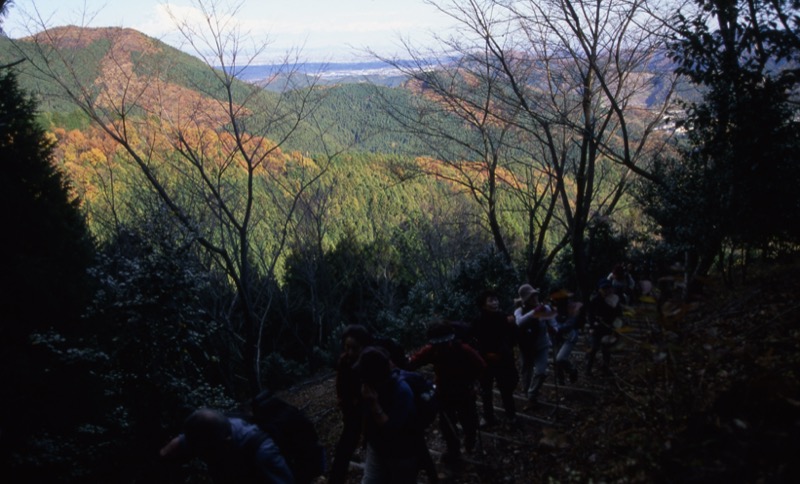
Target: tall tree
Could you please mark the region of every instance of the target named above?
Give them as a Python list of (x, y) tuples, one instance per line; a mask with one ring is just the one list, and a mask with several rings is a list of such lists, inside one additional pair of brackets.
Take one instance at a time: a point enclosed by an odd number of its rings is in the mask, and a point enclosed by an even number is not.
[[(417, 64), (404, 70), (433, 92), (433, 100), (446, 112), (456, 114), (470, 136), (458, 135), (472, 144), (454, 156), (446, 152), (441, 160), (458, 174), (459, 180), (487, 206), (487, 217), (499, 251), (504, 251), (504, 237), (491, 210), (510, 205), (501, 201), (514, 196), (525, 209), (528, 222), (527, 278), (538, 284), (561, 247), (570, 245), (580, 291), (588, 293), (595, 275), (588, 272), (592, 255), (585, 239), (592, 217), (612, 215), (635, 175), (657, 181), (650, 169), (649, 160), (666, 144), (666, 132), (659, 131), (674, 95), (674, 76), (663, 68), (663, 21), (655, 2), (546, 0), (542, 1), (469, 0), (429, 2), (459, 24), (450, 37), (439, 36), (443, 47), (438, 53), (407, 47)], [(442, 132), (441, 117), (419, 116), (415, 124), (410, 117), (406, 125), (432, 140)], [(428, 63), (434, 54), (438, 60), (434, 70)], [(503, 178), (502, 191), (492, 184)], [(480, 172), (479, 184), (469, 173)], [(401, 68), (405, 64), (395, 59), (394, 64)]]

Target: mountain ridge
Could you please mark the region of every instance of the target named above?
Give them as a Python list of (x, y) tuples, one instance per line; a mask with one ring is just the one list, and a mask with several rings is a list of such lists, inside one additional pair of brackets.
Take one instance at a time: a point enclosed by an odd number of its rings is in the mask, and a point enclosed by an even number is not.
[[(185, 121), (197, 118), (197, 113), (213, 111), (228, 102), (228, 94), (232, 95), (230, 101), (237, 105), (257, 96), (267, 105), (288, 89), (316, 86), (332, 88), (337, 95), (326, 95), (330, 100), (324, 101), (324, 124), (328, 126), (327, 135), (336, 146), (371, 152), (398, 153), (398, 149), (417, 155), (427, 155), (409, 133), (401, 133), (400, 126), (381, 111), (380, 104), (390, 98), (393, 106), (403, 105), (409, 108), (422, 97), (433, 103), (438, 98), (425, 96), (425, 86), (410, 79), (402, 70), (420, 65), (438, 66), (433, 60), (401, 61), (368, 60), (352, 62), (299, 62), (295, 64), (269, 64), (236, 66), (227, 69), (232, 76), (230, 94), (220, 81), (222, 70), (194, 56), (131, 28), (111, 27), (90, 28), (67, 26), (55, 28), (18, 40), (0, 39), (0, 61), (18, 60), (20, 52), (39, 60), (44, 52), (37, 52), (37, 45), (47, 53), (66, 56), (73, 60), (76, 72), (65, 72), (65, 77), (74, 76), (104, 103), (99, 106), (108, 109), (118, 109), (129, 102), (119, 95), (138, 96), (134, 102), (142, 109), (127, 114), (149, 114), (163, 117), (168, 108), (176, 110), (174, 115)], [(51, 79), (37, 74), (28, 62), (16, 67), (24, 74), (19, 78), (24, 88), (39, 98), (41, 111), (55, 117), (79, 119), (84, 115), (67, 99), (60, 95), (60, 87)], [(646, 108), (663, 100), (665, 89), (653, 80), (656, 76), (649, 71), (634, 74), (641, 77), (640, 85), (647, 84), (651, 87), (629, 98), (633, 106)], [(291, 149), (313, 152), (326, 148), (308, 132), (297, 137), (302, 141), (288, 143)], [(669, 64), (664, 56), (651, 62), (651, 67), (665, 69)], [(380, 142), (364, 132), (380, 125)], [(214, 125), (227, 122), (225, 116), (218, 113), (215, 119), (207, 119)], [(70, 121), (70, 127), (86, 123)]]

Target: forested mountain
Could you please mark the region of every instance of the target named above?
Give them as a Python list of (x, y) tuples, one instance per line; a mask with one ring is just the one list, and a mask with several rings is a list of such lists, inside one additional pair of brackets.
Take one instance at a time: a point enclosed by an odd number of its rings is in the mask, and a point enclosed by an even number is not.
[[(86, 86), (94, 86), (82, 93), (95, 100), (101, 93), (101, 86), (110, 85), (121, 80), (114, 79), (113, 64), (119, 62), (126, 63), (141, 82), (150, 82), (155, 79), (163, 79), (180, 93), (220, 100), (224, 94), (202, 68), (206, 65), (198, 59), (132, 29), (114, 28), (81, 28), (68, 26), (55, 28), (35, 37), (24, 38), (14, 41), (2, 38), (2, 59), (15, 59), (25, 56), (37, 58), (52, 54), (69, 58), (75, 71)], [(41, 111), (66, 115), (75, 110), (74, 104), (65, 102), (65, 97), (53, 78), (45, 78), (23, 63), (19, 68), (22, 86), (37, 96)], [(72, 73), (63, 71), (61, 78), (65, 78)], [(59, 69), (67, 69), (62, 64)]]
[[(388, 116), (384, 105), (388, 103), (401, 111), (411, 104), (412, 98), (421, 96), (419, 86), (414, 87), (407, 75), (397, 72), (391, 82), (370, 83), (367, 76), (338, 77), (335, 83), (325, 82), (323, 66), (315, 65), (323, 77), (315, 82), (325, 86), (325, 97), (316, 113), (314, 122), (326, 128), (325, 141), (332, 144), (329, 148), (379, 153), (424, 156), (431, 154), (431, 148), (422, 144)], [(141, 82), (160, 78), (183, 96), (224, 101), (225, 93), (221, 91), (204, 63), (195, 57), (131, 29), (59, 27), (49, 31), (54, 38), (65, 40), (76, 69), (87, 85), (101, 86), (113, 82), (114, 75), (109, 69), (109, 64), (120, 62), (118, 55), (122, 50), (124, 62), (129, 62)], [(41, 116), (54, 127), (64, 128), (85, 127), (89, 121), (64, 96), (52, 78), (45, 78), (23, 63), (19, 66), (21, 86), (36, 96), (40, 104)], [(296, 76), (293, 85), (304, 86), (312, 83), (313, 69), (303, 65), (264, 68), (259, 71), (259, 66), (227, 69), (243, 78), (242, 84), (254, 82), (264, 87), (263, 96), (267, 98), (276, 96), (274, 90), (286, 88), (287, 68)], [(12, 40), (0, 37), (0, 61), (11, 61), (26, 55), (39, 56), (32, 45), (34, 38)], [(318, 152), (323, 148), (314, 130), (307, 124), (288, 142), (288, 148), (306, 152)], [(665, 86), (654, 82), (652, 90), (640, 94), (633, 102), (643, 109), (663, 99)], [(647, 65), (654, 72), (665, 72), (673, 67), (668, 58), (661, 56)], [(681, 95), (690, 99), (694, 92), (687, 87)], [(98, 96), (100, 89), (85, 93), (89, 96)], [(649, 77), (650, 73), (641, 71), (640, 76)], [(408, 69), (414, 64), (405, 63)]]
[[(68, 56), (73, 58), (75, 68), (86, 85), (101, 86), (115, 82), (108, 64), (129, 61), (140, 83), (157, 78), (168, 83), (175, 93), (188, 99), (203, 99), (224, 101), (225, 93), (220, 90), (207, 66), (199, 59), (131, 29), (111, 28), (92, 29), (88, 28), (63, 27), (54, 29), (49, 33), (55, 38), (62, 39), (69, 47)], [(325, 95), (313, 121), (326, 128), (325, 141), (333, 145), (329, 149), (339, 150), (345, 147), (357, 151), (422, 155), (427, 153), (417, 140), (400, 130), (380, 107), (381, 98), (397, 106), (407, 105), (414, 94), (407, 89), (397, 89), (361, 82), (341, 82), (325, 87)], [(85, 127), (89, 122), (64, 95), (53, 79), (38, 75), (32, 67), (23, 63), (19, 67), (21, 86), (35, 95), (40, 103), (41, 116), (54, 127), (63, 128)], [(34, 38), (15, 40), (0, 37), (0, 61), (11, 61), (24, 55), (41, 56), (33, 49)], [(317, 152), (323, 149), (313, 130), (306, 124), (290, 142), (288, 148), (308, 152)], [(305, 78), (311, 74), (300, 72), (295, 84), (302, 86), (312, 83)], [(267, 98), (274, 97), (275, 93), (266, 85), (261, 95)], [(89, 96), (99, 96), (100, 88), (85, 93)], [(143, 103), (143, 109), (155, 109), (153, 97), (150, 105)], [(285, 87), (285, 80), (271, 81)], [(119, 57), (121, 50), (124, 56), (121, 62)], [(259, 77), (258, 82), (263, 85), (265, 81)], [(287, 77), (285, 72), (276, 77)], [(246, 83), (241, 81), (239, 89)]]

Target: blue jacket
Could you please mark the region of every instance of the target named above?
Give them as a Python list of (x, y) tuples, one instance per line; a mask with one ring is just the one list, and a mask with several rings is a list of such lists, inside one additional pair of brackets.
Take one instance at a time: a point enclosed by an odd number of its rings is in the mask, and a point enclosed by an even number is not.
[[(231, 444), (226, 450), (204, 460), (215, 484), (246, 484), (250, 483), (277, 484), (294, 484), (294, 478), (284, 458), (281, 454), (276, 444), (256, 425), (234, 417), (228, 417), (231, 425)], [(181, 434), (181, 446), (186, 447), (185, 437)]]

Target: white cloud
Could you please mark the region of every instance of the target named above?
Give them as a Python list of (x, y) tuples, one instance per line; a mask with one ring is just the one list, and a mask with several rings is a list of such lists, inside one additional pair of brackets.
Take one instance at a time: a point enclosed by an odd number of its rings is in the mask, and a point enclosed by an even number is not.
[(185, 22), (197, 28), (205, 28), (205, 17), (203, 13), (196, 8), (171, 4), (159, 4), (154, 6), (150, 13), (136, 24), (131, 27), (149, 35), (157, 37), (173, 34), (177, 32), (177, 24)]

